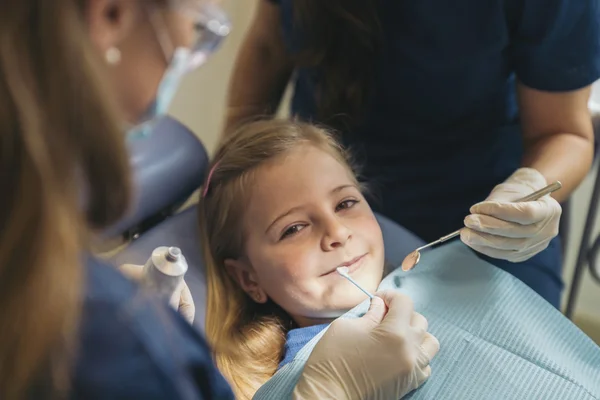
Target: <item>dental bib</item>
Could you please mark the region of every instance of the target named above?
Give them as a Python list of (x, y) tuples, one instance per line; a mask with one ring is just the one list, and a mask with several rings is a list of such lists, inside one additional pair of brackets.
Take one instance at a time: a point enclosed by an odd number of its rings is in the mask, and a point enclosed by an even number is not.
[[(407, 273), (398, 268), (382, 281), (379, 290), (399, 290), (413, 298), (416, 310), (428, 319), (430, 332), (440, 340), (441, 349), (431, 364), (433, 373), (429, 380), (420, 388), (407, 395), (404, 399), (451, 399), (472, 400), (495, 399), (578, 399), (600, 399), (600, 348), (578, 328), (536, 293), (518, 279), (477, 257), (468, 247), (458, 241), (428, 252), (414, 271)], [(279, 370), (255, 395), (253, 399), (289, 399), (312, 350), (325, 331), (324, 330), (301, 349), (292, 361)], [(340, 318), (356, 318), (364, 315), (370, 305), (368, 299)]]

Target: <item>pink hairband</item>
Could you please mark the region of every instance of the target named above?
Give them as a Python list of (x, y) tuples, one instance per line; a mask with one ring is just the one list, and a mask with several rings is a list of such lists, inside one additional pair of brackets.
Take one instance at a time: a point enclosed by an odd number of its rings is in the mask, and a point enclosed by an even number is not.
[(209, 189), (210, 184), (212, 177), (213, 174), (215, 170), (219, 164), (219, 162), (216, 162), (210, 170), (207, 178), (203, 192), (202, 197), (205, 198)]

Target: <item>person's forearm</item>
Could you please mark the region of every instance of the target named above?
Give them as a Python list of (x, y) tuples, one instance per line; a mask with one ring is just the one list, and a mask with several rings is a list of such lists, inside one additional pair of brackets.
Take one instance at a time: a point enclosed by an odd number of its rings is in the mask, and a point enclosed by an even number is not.
[(559, 180), (564, 187), (552, 196), (559, 202), (565, 201), (585, 177), (592, 165), (594, 148), (593, 140), (588, 139), (583, 135), (564, 133), (541, 138), (535, 142), (525, 143), (525, 152), (522, 166), (534, 168), (544, 175), (548, 183)]
[(558, 180), (563, 184), (563, 188), (552, 195), (559, 202), (565, 201), (584, 178), (590, 169), (593, 159), (594, 136), (591, 118), (587, 105), (590, 93), (590, 86), (568, 92), (546, 92), (533, 89), (519, 83), (517, 87), (519, 99), (524, 148), (523, 166), (537, 169), (545, 178), (548, 183)]
[[(229, 87), (225, 125), (225, 135), (242, 122), (261, 116), (272, 115), (277, 109), (293, 70), (293, 66), (284, 44), (281, 29), (277, 21), (278, 16), (270, 15), (275, 11), (266, 7), (275, 7), (265, 5), (256, 22), (256, 26), (252, 27), (238, 55)], [(271, 25), (271, 30), (264, 33), (262, 24)]]

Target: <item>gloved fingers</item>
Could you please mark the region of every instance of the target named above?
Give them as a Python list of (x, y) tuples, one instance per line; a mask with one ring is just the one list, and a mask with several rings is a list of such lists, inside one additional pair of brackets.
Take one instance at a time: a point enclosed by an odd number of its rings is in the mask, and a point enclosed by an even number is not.
[(428, 365), (421, 367), (416, 367), (413, 371), (413, 376), (411, 380), (411, 386), (407, 389), (411, 389), (407, 393), (418, 388), (426, 382), (430, 377), (432, 373), (432, 368)]
[(526, 261), (547, 248), (551, 240), (552, 239), (548, 239), (541, 242), (535, 245), (525, 251), (513, 255), (512, 259), (508, 260), (514, 263), (518, 263)]
[[(178, 289), (174, 293), (169, 300), (169, 304), (172, 308), (177, 310), (190, 324), (192, 324), (195, 316), (195, 305), (190, 291), (185, 281), (183, 280)], [(131, 279), (139, 282), (143, 277), (143, 265), (123, 264), (118, 268), (123, 274)]]
[(505, 221), (517, 223), (523, 225), (531, 225), (551, 218), (557, 214), (560, 215), (561, 209), (559, 204), (554, 200), (547, 201), (543, 199), (538, 201), (522, 202), (515, 203), (492, 201), (485, 201), (472, 206), (470, 210), (471, 214), (481, 214), (491, 216)]
[(359, 319), (366, 322), (372, 327), (379, 325), (382, 321), (387, 312), (387, 308), (385, 303), (383, 299), (379, 296), (375, 296), (371, 301), (369, 310)]
[(143, 275), (143, 265), (125, 264), (123, 264), (118, 268), (121, 273), (127, 277), (133, 280), (138, 282), (142, 279)]
[(467, 245), (471, 247), (476, 246), (481, 246), (507, 251), (519, 251), (524, 250), (530, 247), (531, 240), (527, 239), (505, 237), (476, 231), (469, 228), (463, 228), (461, 231), (461, 240)]
[(547, 185), (545, 183), (538, 188), (538, 189), (534, 189), (532, 186), (517, 182), (505, 182), (498, 185), (492, 190), (490, 194), (486, 200), (490, 200), (502, 202), (517, 202), (521, 198), (522, 198), (529, 193), (532, 193), (541, 188)]
[(380, 325), (381, 329), (393, 332), (402, 332), (409, 326), (414, 309), (413, 301), (407, 296), (398, 292), (393, 292), (383, 292), (376, 294), (383, 299), (388, 309)]
[(428, 329), (428, 322), (426, 318), (421, 314), (416, 312), (413, 312), (410, 324), (413, 328), (423, 330), (425, 333)]
[(424, 339), (427, 332), (427, 326), (428, 324), (426, 319), (420, 314), (413, 312), (411, 319), (409, 332), (407, 336), (407, 340), (412, 343), (416, 344), (420, 344)]
[(495, 259), (502, 259), (510, 262), (517, 263), (525, 261), (547, 248), (550, 240), (546, 240), (524, 251), (508, 250), (502, 250), (486, 246), (470, 244), (467, 245), (479, 253)]
[(501, 250), (485, 246), (481, 246), (477, 245), (469, 244), (469, 248), (470, 247), (477, 252), (486, 256), (496, 259), (501, 259), (513, 262), (513, 258), (516, 257), (515, 251), (505, 250)]
[(509, 179), (509, 181), (518, 184), (525, 185), (531, 188), (532, 191), (538, 190), (546, 186), (547, 184), (546, 178), (538, 171), (536, 169), (527, 167), (522, 167), (517, 170), (513, 173)]
[(182, 287), (178, 309), (178, 312), (191, 324), (193, 323), (195, 315), (195, 304), (190, 290), (184, 280)]
[(431, 377), (432, 371), (431, 367), (429, 364), (422, 369), (424, 379), (422, 380), (421, 384), (423, 383)]
[(548, 185), (545, 177), (537, 170), (530, 168), (520, 168), (502, 183), (495, 186), (489, 197), (495, 199), (514, 202), (526, 195), (534, 192)]
[(522, 225), (511, 222), (509, 222), (490, 216), (479, 214), (472, 214), (465, 218), (464, 223), (466, 227), (479, 232), (510, 238), (520, 239), (527, 238), (531, 238), (538, 234), (544, 223), (539, 223), (528, 225)]
[(417, 359), (417, 363), (420, 368), (424, 368), (429, 365), (431, 361), (438, 353), (440, 348), (440, 344), (437, 338), (430, 333), (426, 333), (423, 341), (420, 346), (420, 353)]
[(428, 366), (424, 368), (419, 368), (415, 367), (411, 372), (411, 376), (407, 382), (402, 384), (406, 385), (405, 389), (402, 394), (401, 399), (403, 399), (405, 395), (412, 392), (420, 387), (428, 380), (431, 375), (431, 368)]

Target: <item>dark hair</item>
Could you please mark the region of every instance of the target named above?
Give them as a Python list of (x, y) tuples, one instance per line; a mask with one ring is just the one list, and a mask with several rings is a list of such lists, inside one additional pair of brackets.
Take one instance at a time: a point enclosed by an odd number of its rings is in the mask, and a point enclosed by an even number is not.
[(303, 68), (314, 68), (318, 75), (316, 98), (317, 103), (318, 121), (333, 128), (344, 131), (359, 123), (364, 116), (365, 108), (372, 93), (376, 65), (383, 43), (383, 34), (378, 13), (379, 0), (294, 0), (295, 37), (299, 38), (300, 50), (296, 56), (296, 66)]

